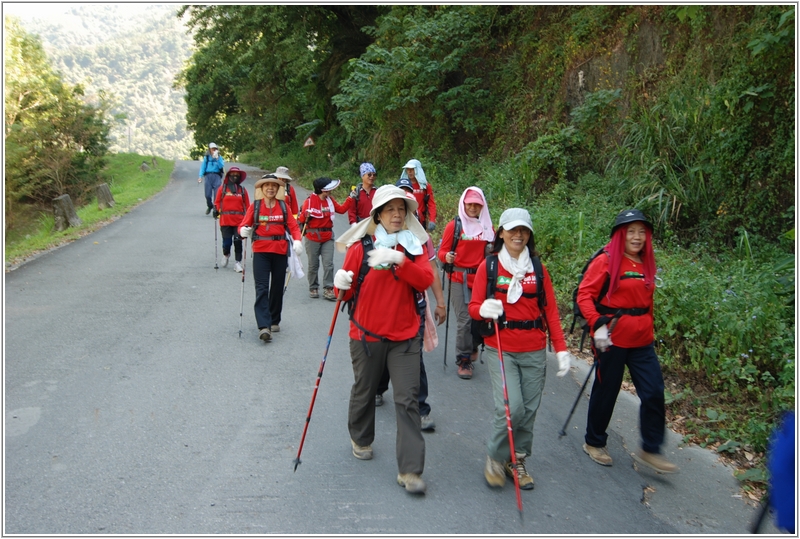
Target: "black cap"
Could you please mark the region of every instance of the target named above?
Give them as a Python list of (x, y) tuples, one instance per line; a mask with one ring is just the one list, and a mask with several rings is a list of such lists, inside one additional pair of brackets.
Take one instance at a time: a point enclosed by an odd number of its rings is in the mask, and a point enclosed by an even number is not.
[(629, 209), (621, 212), (617, 216), (614, 224), (611, 230), (611, 235), (613, 235), (616, 230), (623, 225), (638, 221), (644, 222), (647, 227), (652, 231), (653, 229), (653, 225), (639, 209)]
[(408, 178), (401, 178), (395, 183), (396, 187), (405, 188), (410, 190), (413, 191), (413, 186), (411, 182)]

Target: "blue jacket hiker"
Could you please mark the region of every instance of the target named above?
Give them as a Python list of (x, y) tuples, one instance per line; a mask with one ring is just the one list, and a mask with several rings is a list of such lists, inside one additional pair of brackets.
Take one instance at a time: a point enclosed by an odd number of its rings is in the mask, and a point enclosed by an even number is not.
[(205, 196), (207, 205), (206, 216), (214, 209), (214, 201), (216, 197), (216, 190), (220, 187), (223, 173), (224, 173), (224, 159), (220, 154), (217, 145), (212, 142), (209, 144), (208, 151), (203, 158), (198, 178), (198, 183), (202, 182), (205, 178)]

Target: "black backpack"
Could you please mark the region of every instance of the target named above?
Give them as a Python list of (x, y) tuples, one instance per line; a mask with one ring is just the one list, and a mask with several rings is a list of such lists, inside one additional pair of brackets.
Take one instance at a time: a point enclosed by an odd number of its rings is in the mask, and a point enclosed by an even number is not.
[[(506, 328), (532, 329), (534, 328), (546, 328), (546, 317), (544, 308), (547, 304), (544, 286), (544, 276), (541, 262), (538, 256), (533, 256), (531, 260), (537, 280), (537, 290), (535, 294), (523, 293), (523, 297), (536, 297), (542, 317), (533, 321), (518, 321), (506, 322), (505, 313), (497, 320), (501, 329)], [(496, 285), (499, 261), (497, 254), (490, 254), (486, 259), (487, 284), (486, 299), (494, 298), (497, 292), (506, 293), (506, 291), (498, 289)], [(471, 326), (473, 337), (479, 339), (493, 335), (495, 331), (494, 321), (472, 319)]]
[[(587, 320), (581, 312), (577, 301), (577, 297), (580, 285), (585, 274), (593, 260), (602, 254), (608, 254), (603, 246), (593, 254), (585, 264), (578, 277), (578, 281), (577, 285), (573, 291), (572, 299), (573, 309), (573, 319), (570, 331), (571, 335), (575, 328), (577, 322), (583, 330), (581, 337), (579, 350), (582, 351), (586, 336), (589, 332), (589, 325)], [(597, 304), (608, 292), (610, 281), (610, 277), (607, 272), (605, 280), (599, 295), (595, 300)]]

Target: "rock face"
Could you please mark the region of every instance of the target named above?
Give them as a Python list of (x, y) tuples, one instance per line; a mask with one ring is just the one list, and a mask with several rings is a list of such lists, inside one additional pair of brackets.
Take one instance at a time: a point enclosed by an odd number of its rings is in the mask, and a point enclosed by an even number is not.
[(77, 215), (70, 197), (65, 194), (53, 199), (53, 204), (54, 218), (55, 222), (54, 227), (54, 231), (62, 231), (71, 226), (76, 227), (81, 225), (82, 221)]

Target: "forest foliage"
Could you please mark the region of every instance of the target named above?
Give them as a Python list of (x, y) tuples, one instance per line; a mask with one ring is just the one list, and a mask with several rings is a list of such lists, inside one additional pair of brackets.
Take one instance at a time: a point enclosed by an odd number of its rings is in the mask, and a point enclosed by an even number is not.
[[(698, 443), (730, 448), (724, 436), (763, 450), (770, 425), (781, 409), (794, 407), (794, 347), (795, 9), (789, 5), (684, 6), (564, 5), (348, 6), (188, 6), (181, 12), (194, 32), (196, 50), (180, 81), (187, 89), (188, 121), (195, 134), (195, 153), (213, 139), (228, 153), (267, 167), (287, 164), (298, 174), (340, 175), (357, 181), (357, 165), (365, 159), (376, 164), (384, 182), (394, 181), (407, 158), (419, 158), (434, 185), (443, 218), (452, 217), (460, 192), (471, 184), (486, 190), (495, 219), (509, 205), (524, 205), (533, 211), (537, 240), (561, 298), (568, 298), (584, 260), (607, 238), (609, 223), (621, 208), (637, 206), (650, 215), (657, 228), (659, 271), (669, 285), (659, 290), (657, 316), (658, 350), (671, 381), (669, 404), (684, 415)], [(301, 147), (307, 136), (314, 136), (315, 147)]]

